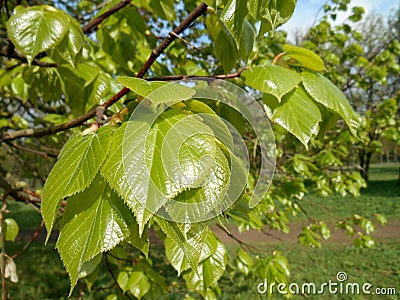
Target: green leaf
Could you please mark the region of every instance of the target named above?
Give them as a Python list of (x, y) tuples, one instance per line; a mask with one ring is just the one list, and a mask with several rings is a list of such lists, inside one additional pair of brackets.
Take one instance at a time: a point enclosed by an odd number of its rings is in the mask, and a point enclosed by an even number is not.
[(113, 131), (113, 127), (109, 126), (103, 126), (95, 133), (84, 136), (78, 134), (71, 137), (64, 146), (60, 152), (59, 159), (49, 175), (45, 184), (42, 195), (42, 214), (45, 222), (49, 237), (59, 208), (64, 198), (82, 191), (88, 187), (98, 172), (108, 153), (111, 143), (111, 135)]
[(251, 69), (245, 71), (241, 74), (245, 79), (245, 83), (251, 87), (260, 91), (270, 94), (274, 96), (281, 102), (282, 97), (287, 94), (291, 91), (296, 88), (301, 81), (301, 77), (295, 72), (286, 68), (278, 66), (271, 65), (269, 66), (257, 66)]
[(247, 6), (247, 0), (229, 0), (226, 4), (221, 14), (220, 18), (223, 23), (228, 30), (235, 39), (238, 47), (239, 45), (242, 34), (243, 24), (248, 13)]
[[(19, 231), (19, 227), (17, 222), (12, 218), (7, 218), (4, 220), (5, 224), (5, 240), (8, 241), (15, 241), (15, 240), (18, 235)], [(1, 232), (1, 227), (0, 229), (0, 234)]]
[(68, 34), (66, 34), (60, 43), (56, 46), (54, 50), (52, 50), (50, 56), (59, 64), (63, 64), (65, 61), (71, 65), (75, 67), (75, 59), (77, 55), (81, 52), (83, 45), (84, 39), (84, 35), (81, 29), (79, 24), (76, 20), (69, 16), (68, 16), (70, 23)]
[(150, 0), (150, 6), (153, 11), (160, 17), (166, 20), (173, 21), (175, 18), (175, 10), (174, 1), (172, 0), (165, 0), (161, 1), (155, 0)]
[(184, 271), (190, 268), (190, 265), (187, 257), (181, 247), (179, 243), (175, 242), (172, 238), (167, 237), (165, 241), (165, 250), (168, 260), (171, 264), (177, 271), (178, 273), (178, 277)]
[(139, 95), (150, 100), (153, 104), (157, 105), (163, 103), (174, 103), (185, 100), (189, 99), (195, 94), (195, 90), (183, 85), (175, 83), (169, 83), (156, 81), (148, 82), (145, 80), (137, 78), (125, 76), (120, 76), (116, 78), (120, 83), (127, 87), (134, 92)]
[(291, 61), (287, 61), (291, 65), (304, 67), (313, 71), (317, 71), (317, 72), (325, 70), (324, 62), (318, 55), (311, 51), (307, 49), (295, 46), (288, 44), (284, 45), (285, 56), (289, 56), (292, 59), (296, 60), (296, 64)]
[[(209, 235), (208, 222), (202, 222), (190, 224), (176, 223), (155, 216), (155, 220), (167, 237), (166, 242), (166, 254), (171, 263), (178, 272), (179, 274), (190, 266), (191, 269), (196, 270), (198, 263), (211, 251), (207, 249), (202, 248), (209, 246), (212, 251), (212, 240), (210, 244), (206, 242), (208, 238), (213, 239)], [(179, 259), (183, 255), (186, 259)]]
[[(69, 222), (78, 215), (91, 207), (104, 192), (105, 187), (104, 179), (98, 174), (97, 174), (91, 185), (82, 192), (69, 197), (67, 203), (63, 216), (62, 223), (63, 226)], [(130, 234), (125, 236), (125, 241), (129, 243), (141, 251), (147, 258), (149, 246), (147, 227), (145, 228), (143, 237), (139, 237), (139, 228), (134, 216), (124, 203), (115, 197), (111, 199), (115, 210), (119, 215), (123, 217), (129, 228)]]
[(343, 118), (351, 131), (355, 136), (357, 133), (356, 131), (360, 125), (361, 120), (358, 114), (354, 112), (347, 99), (345, 95), (330, 81), (322, 75), (306, 71), (302, 73), (304, 87), (314, 100), (320, 103), (329, 109), (338, 114)]
[(124, 270), (119, 272), (117, 279), (118, 284), (125, 294), (126, 291), (128, 291), (134, 295), (137, 299), (141, 299), (150, 289), (150, 283), (148, 278), (143, 271), (134, 271), (129, 267)]
[(284, 97), (281, 103), (274, 97), (267, 94), (264, 94), (263, 100), (265, 105), (266, 112), (269, 118), (280, 125), (295, 136), (298, 140), (302, 142), (305, 147), (308, 148), (308, 142), (318, 133), (319, 123), (322, 120), (320, 112), (318, 108), (308, 94), (300, 86), (292, 93)]
[(253, 52), (255, 44), (256, 44), (256, 32), (254, 27), (251, 23), (246, 20), (245, 20), (243, 24), (243, 32), (240, 38), (239, 45), (239, 54), (244, 61), (246, 61), (249, 57), (249, 55)]
[(238, 248), (237, 253), (239, 259), (245, 264), (250, 267), (254, 266), (253, 265), (253, 260), (251, 256), (251, 255), (246, 252), (241, 248)]
[(220, 279), (224, 272), (227, 262), (227, 255), (226, 250), (223, 244), (219, 241), (217, 241), (217, 248), (214, 254), (199, 264), (197, 270), (189, 270), (184, 272), (182, 276), (186, 281), (188, 287), (197, 291), (204, 296), (206, 294), (207, 288), (216, 283)]
[(293, 14), (296, 4), (297, 0), (287, 0), (283, 1), (279, 0), (250, 0), (248, 4), (250, 14), (257, 20), (262, 20), (264, 29), (263, 32), (274, 30), (279, 26), (287, 22)]
[(216, 56), (222, 64), (225, 74), (227, 74), (232, 70), (235, 65), (238, 58), (238, 51), (235, 40), (229, 32), (224, 28), (218, 33), (218, 34), (214, 42), (214, 52)]
[(268, 282), (268, 284), (275, 283), (288, 283), (288, 277), (290, 276), (290, 272), (288, 266), (288, 262), (286, 258), (278, 253), (273, 256), (267, 256), (266, 258), (258, 260), (257, 263), (256, 270), (260, 278), (265, 278)]
[(387, 221), (386, 217), (378, 213), (375, 213), (374, 216), (378, 222), (382, 225), (384, 225), (388, 222)]
[[(111, 151), (113, 155), (108, 157), (101, 171), (103, 175), (115, 191), (120, 195), (135, 214), (141, 230), (155, 211), (159, 211), (169, 200), (173, 199), (183, 192), (195, 188), (200, 188), (209, 184), (203, 191), (209, 191), (207, 200), (219, 200), (211, 197), (218, 195), (222, 196), (229, 171), (221, 156), (214, 157), (214, 153), (219, 153), (212, 130), (195, 115), (187, 115), (176, 109), (171, 109), (158, 117), (151, 126), (148, 122), (139, 120), (140, 118), (125, 123), (115, 132)], [(178, 218), (184, 223), (186, 215), (179, 215), (167, 207), (165, 213), (174, 219)], [(141, 116), (145, 119), (150, 116)]]
[[(200, 232), (200, 239), (190, 239), (187, 241), (193, 248), (193, 250), (197, 252), (196, 256), (199, 256), (194, 263), (196, 264), (208, 258), (216, 252), (217, 248), (217, 240), (214, 234), (209, 230), (203, 227), (205, 229)], [(178, 276), (184, 271), (192, 267), (189, 262), (188, 257), (185, 253), (185, 248), (183, 248), (181, 243), (176, 242), (173, 238), (167, 238), (165, 241), (165, 249), (167, 257), (172, 266), (178, 271)]]
[[(134, 235), (138, 236), (138, 227), (132, 229), (131, 226), (135, 223), (133, 217), (127, 217), (127, 213), (123, 211), (124, 204), (103, 180), (98, 180), (92, 184), (94, 189), (97, 189), (102, 192), (92, 205), (84, 211), (77, 215), (64, 225), (60, 233), (56, 246), (58, 250), (71, 279), (71, 293), (77, 281), (79, 275), (85, 262), (89, 261), (99, 254), (107, 251), (113, 248), (118, 244)], [(80, 201), (86, 197), (85, 193), (81, 193)]]
[(11, 16), (7, 24), (7, 31), (10, 39), (19, 51), (20, 50), (27, 58), (29, 63), (31, 63), (36, 55), (42, 52), (55, 47), (63, 38), (67, 34), (69, 26), (69, 20), (64, 13), (58, 11), (52, 7), (48, 6), (37, 6), (26, 9), (21, 7)]
[(96, 268), (97, 270), (97, 268), (100, 263), (102, 258), (102, 254), (98, 254), (93, 258), (83, 264), (80, 270), (78, 275), (78, 279), (86, 277), (93, 273)]

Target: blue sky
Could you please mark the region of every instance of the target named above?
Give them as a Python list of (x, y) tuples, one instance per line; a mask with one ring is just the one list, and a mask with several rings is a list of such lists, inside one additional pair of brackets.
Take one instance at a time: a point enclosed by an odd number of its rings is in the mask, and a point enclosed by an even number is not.
[[(328, 1), (326, 0), (298, 0), (293, 17), (285, 24), (281, 28), (289, 32), (289, 35), (291, 35), (298, 29), (304, 30), (312, 24), (314, 20), (319, 9)], [(367, 14), (371, 12), (375, 12), (383, 14), (387, 14), (394, 10), (400, 6), (400, 0), (351, 0), (351, 6), (363, 6)], [(338, 16), (338, 22), (343, 21), (347, 16), (343, 14)]]

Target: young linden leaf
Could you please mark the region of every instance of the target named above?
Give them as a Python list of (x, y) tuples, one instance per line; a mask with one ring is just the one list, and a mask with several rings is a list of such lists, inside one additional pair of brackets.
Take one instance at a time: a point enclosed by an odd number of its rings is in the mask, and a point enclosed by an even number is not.
[(287, 0), (283, 1), (277, 0), (249, 0), (248, 7), (249, 5), (249, 11), (252, 16), (258, 20), (262, 21), (262, 29), (259, 34), (263, 34), (268, 31), (275, 30), (279, 26), (285, 23), (290, 19), (293, 14), (296, 4), (297, 0)]
[[(4, 220), (5, 224), (5, 240), (8, 241), (15, 241), (15, 240), (18, 235), (19, 231), (19, 227), (16, 221), (12, 218), (7, 218)], [(1, 227), (0, 229), (0, 234), (1, 232)]]
[(25, 9), (18, 9), (16, 14), (12, 15), (7, 23), (7, 31), (10, 39), (19, 51), (20, 50), (27, 58), (29, 63), (31, 63), (36, 55), (44, 51), (55, 47), (63, 38), (67, 34), (69, 27), (69, 18), (62, 12), (60, 12), (48, 6), (38, 6)]
[[(111, 249), (124, 240), (131, 240), (132, 236), (139, 237), (138, 228), (132, 215), (120, 199), (102, 179), (93, 183), (94, 187), (102, 192), (92, 205), (82, 212), (78, 214), (62, 227), (59, 238), (56, 245), (71, 280), (71, 294), (80, 273), (85, 262), (89, 261), (101, 253)], [(83, 200), (87, 195), (83, 192), (75, 196), (77, 204), (79, 204), (79, 200)], [(140, 249), (147, 253), (148, 249), (148, 242), (143, 243), (145, 249)]]
[(138, 299), (141, 299), (148, 292), (150, 288), (150, 284), (149, 279), (143, 271), (139, 270), (138, 271), (127, 269), (118, 273), (117, 281), (119, 286), (124, 292), (129, 291)]
[(245, 61), (247, 61), (247, 60), (254, 49), (254, 45), (256, 45), (256, 31), (254, 27), (251, 23), (246, 20), (245, 20), (243, 24), (243, 32), (240, 38), (239, 45), (239, 54), (241, 58)]
[(120, 76), (116, 78), (120, 83), (127, 87), (134, 92), (139, 95), (150, 100), (153, 104), (157, 105), (163, 103), (174, 103), (185, 100), (189, 99), (195, 94), (195, 90), (183, 85), (174, 83), (161, 82), (157, 81), (149, 82), (143, 79), (125, 76)]
[(242, 34), (243, 24), (248, 13), (247, 6), (247, 0), (229, 0), (222, 12), (220, 18), (223, 23), (228, 30), (235, 39), (238, 47), (239, 45)]
[[(185, 254), (186, 248), (182, 246), (182, 242), (177, 242), (175, 238), (168, 237), (169, 230), (166, 230), (167, 237), (165, 241), (165, 247), (166, 255), (170, 263), (178, 271), (178, 276), (184, 271), (189, 269), (194, 266), (210, 257), (210, 256), (214, 254), (217, 249), (217, 240), (214, 234), (206, 227), (207, 223), (198, 225), (198, 223), (189, 226), (189, 232), (195, 232), (192, 237), (187, 237), (188, 233), (186, 233), (187, 242), (193, 247), (194, 252), (189, 256)], [(189, 262), (191, 258), (193, 261)], [(166, 227), (166, 224), (162, 225)]]
[(306, 90), (311, 97), (315, 100), (334, 112), (340, 115), (344, 120), (349, 127), (350, 131), (355, 135), (357, 135), (357, 130), (360, 125), (361, 120), (359, 116), (352, 108), (348, 100), (344, 94), (329, 80), (322, 75), (306, 71), (302, 72), (303, 84)]
[(274, 97), (267, 94), (264, 94), (263, 100), (265, 105), (264, 107), (269, 118), (280, 125), (295, 136), (308, 149), (308, 143), (311, 138), (315, 137), (318, 132), (319, 124), (322, 120), (320, 112), (318, 108), (311, 97), (305, 92), (303, 88), (299, 87), (292, 93), (284, 97), (281, 103)]
[(197, 291), (203, 295), (205, 295), (207, 291), (207, 288), (216, 283), (220, 279), (224, 272), (227, 262), (227, 255), (225, 247), (220, 241), (217, 241), (217, 248), (213, 255), (212, 255), (200, 263), (197, 270), (189, 270), (184, 272), (182, 276), (186, 281), (188, 287)]
[(270, 94), (274, 96), (281, 102), (282, 97), (291, 91), (296, 88), (301, 81), (301, 77), (295, 72), (289, 69), (283, 67), (271, 65), (269, 66), (257, 66), (251, 69), (244, 71), (242, 74), (245, 80), (245, 83), (251, 87), (260, 91)]
[[(114, 134), (111, 152), (114, 154), (108, 157), (101, 171), (102, 175), (124, 200), (127, 205), (135, 214), (141, 230), (153, 214), (158, 211), (169, 201), (184, 191), (193, 188), (199, 188), (209, 179), (209, 175), (212, 169), (217, 169), (213, 156), (217, 149), (212, 131), (208, 126), (201, 122), (196, 115), (187, 115), (178, 110), (172, 109), (162, 114), (151, 126), (146, 122), (138, 119), (124, 123)], [(211, 178), (208, 182), (213, 182)]]
[(291, 65), (304, 67), (310, 70), (318, 72), (325, 70), (324, 62), (319, 56), (310, 50), (295, 46), (289, 44), (285, 44), (284, 47), (285, 55), (297, 61), (295, 62), (297, 63), (287, 62)]
[[(105, 186), (106, 184), (104, 179), (98, 173), (90, 186), (83, 191), (68, 198), (62, 220), (62, 226), (70, 222), (75, 217), (88, 209), (101, 197), (104, 192)], [(127, 223), (131, 233), (125, 237), (125, 241), (138, 249), (147, 257), (149, 246), (147, 227), (144, 228), (144, 233), (140, 238), (139, 233), (139, 227), (133, 214), (123, 202), (122, 200), (117, 197), (112, 197), (111, 200), (113, 207), (125, 221)]]
[(71, 137), (64, 146), (60, 154), (59, 159), (50, 173), (45, 184), (42, 195), (42, 215), (45, 222), (49, 237), (59, 208), (64, 198), (82, 191), (88, 187), (97, 174), (107, 155), (111, 144), (111, 135), (113, 131), (113, 127), (109, 126), (103, 126), (95, 133), (84, 136), (78, 134)]
[(64, 37), (60, 43), (49, 53), (49, 56), (53, 58), (60, 65), (66, 62), (70, 64), (71, 66), (75, 67), (75, 59), (77, 55), (81, 52), (84, 40), (84, 35), (82, 31), (78, 22), (73, 18), (68, 15), (67, 16), (70, 22), (68, 33)]

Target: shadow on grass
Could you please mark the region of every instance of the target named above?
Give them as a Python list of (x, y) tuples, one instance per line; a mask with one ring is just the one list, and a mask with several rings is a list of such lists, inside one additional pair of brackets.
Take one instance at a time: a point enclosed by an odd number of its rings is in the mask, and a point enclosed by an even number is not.
[(378, 196), (392, 197), (396, 197), (400, 196), (400, 185), (398, 180), (375, 180), (373, 181), (369, 181), (368, 184), (367, 188), (363, 189), (362, 192), (363, 195)]

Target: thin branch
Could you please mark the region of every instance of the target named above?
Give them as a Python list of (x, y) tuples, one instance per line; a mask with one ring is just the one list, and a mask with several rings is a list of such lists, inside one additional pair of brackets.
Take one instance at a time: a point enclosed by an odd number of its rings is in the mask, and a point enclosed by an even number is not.
[(181, 24), (174, 29), (172, 33), (169, 34), (157, 48), (153, 50), (149, 58), (142, 69), (139, 72), (136, 77), (141, 79), (149, 69), (154, 62), (160, 55), (176, 38), (176, 36), (183, 32), (186, 28), (190, 26), (192, 22), (193, 22), (199, 17), (206, 13), (208, 7), (203, 1), (198, 7), (193, 10)]
[(41, 199), (35, 195), (34, 196), (34, 192), (28, 192), (21, 189), (16, 189), (4, 178), (6, 178), (4, 170), (0, 169), (1, 176), (0, 177), (0, 188), (2, 188), (5, 192), (2, 197), (6, 197), (10, 196), (16, 200), (17, 201), (26, 203), (30, 203), (34, 205), (41, 202)]
[(44, 221), (42, 219), (42, 221), (39, 228), (35, 231), (28, 242), (16, 253), (12, 256), (12, 259), (15, 259), (21, 255), (30, 245), (37, 237), (39, 233), (39, 232), (44, 225)]
[(82, 28), (82, 31), (85, 33), (89, 33), (95, 29), (99, 24), (111, 15), (119, 10), (124, 7), (130, 4), (131, 2), (131, 0), (124, 0), (112, 7), (104, 13), (98, 17), (89, 22), (89, 23)]
[[(15, 53), (10, 54), (0, 53), (0, 56), (6, 57), (12, 59), (12, 58), (17, 59), (23, 63), (28, 63), (27, 58), (25, 57), (17, 51), (13, 52)], [(40, 61), (38, 58), (36, 58), (32, 61), (32, 65), (36, 65), (42, 67), (53, 67), (57, 68), (59, 64), (53, 63)], [(8, 69), (9, 71), (18, 66), (20, 64), (16, 64), (18, 65), (13, 66)]]
[(240, 77), (242, 73), (247, 68), (244, 68), (238, 71), (239, 72), (223, 75), (216, 75), (206, 76), (186, 75), (177, 75), (161, 76), (146, 78), (147, 81), (174, 81), (178, 80), (195, 79), (209, 78), (212, 79), (220, 79), (224, 80), (229, 79)]
[(319, 208), (326, 214), (337, 220), (342, 220), (342, 219), (333, 214), (325, 207), (317, 203), (312, 202), (307, 200), (303, 198), (301, 201), (308, 204)]
[[(116, 277), (112, 270), (108, 260), (108, 257), (109, 253), (106, 253), (105, 260), (106, 265), (107, 269), (111, 276), (113, 280), (121, 291), (124, 293), (124, 292), (120, 285), (119, 285)], [(127, 293), (124, 295), (129, 299), (134, 299)]]
[[(40, 137), (49, 135), (78, 126), (96, 115), (97, 110), (96, 108), (75, 119), (60, 125), (44, 128), (27, 129), (16, 131), (8, 131), (0, 135), (0, 141), (7, 141), (22, 137)], [(143, 67), (136, 76), (138, 78), (142, 78), (156, 60), (162, 53), (176, 38), (173, 34), (169, 34), (159, 46), (153, 50), (149, 58)], [(186, 29), (192, 22), (205, 13), (207, 9), (207, 5), (203, 2), (194, 10), (187, 17), (179, 26), (175, 28), (173, 32), (178, 35)], [(112, 105), (124, 96), (131, 90), (125, 87), (101, 106), (105, 109)]]
[(58, 156), (51, 153), (48, 153), (41, 151), (24, 147), (12, 142), (8, 141), (5, 142), (5, 143), (12, 147), (13, 147), (21, 151), (36, 154), (42, 156), (46, 159), (49, 157), (56, 157)]
[(282, 240), (281, 238), (274, 235), (268, 232), (264, 229), (262, 229), (261, 232), (266, 236), (271, 237), (277, 240), (282, 241)]
[(175, 33), (173, 32), (171, 32), (169, 33), (173, 35), (187, 45), (192, 49), (197, 51), (197, 52), (201, 53), (201, 50), (195, 46), (185, 39), (181, 37)]
[(240, 239), (234, 235), (225, 228), (219, 224), (216, 224), (216, 226), (222, 230), (231, 238), (237, 242), (238, 242), (241, 247), (245, 250), (247, 249), (248, 251), (252, 252), (252, 251), (256, 252), (265, 253), (265, 251), (259, 248), (244, 241)]

